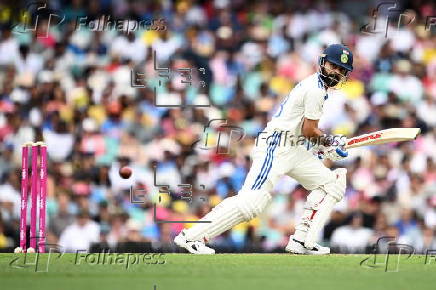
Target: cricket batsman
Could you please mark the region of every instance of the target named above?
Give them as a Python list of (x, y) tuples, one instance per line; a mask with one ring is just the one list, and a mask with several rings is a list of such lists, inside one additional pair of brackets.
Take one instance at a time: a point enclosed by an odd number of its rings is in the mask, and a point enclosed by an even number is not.
[(210, 240), (240, 223), (248, 221), (259, 215), (267, 206), (272, 198), (270, 193), (281, 176), (287, 175), (293, 178), (310, 192), (305, 203), (303, 216), (297, 225), (294, 235), (290, 236), (286, 251), (297, 254), (330, 254), (330, 248), (321, 246), (316, 242), (321, 230), (327, 222), (334, 207), (344, 196), (346, 185), (346, 169), (340, 168), (333, 171), (324, 166), (321, 159), (326, 158), (335, 161), (345, 158), (348, 154), (339, 142), (334, 142), (318, 144), (309, 148), (308, 142), (299, 144), (289, 143), (283, 146), (290, 137), (301, 136), (307, 141), (325, 136), (323, 132), (317, 126), (323, 112), (323, 104), (328, 98), (328, 91), (346, 81), (349, 74), (353, 69), (353, 54), (347, 47), (341, 44), (332, 44), (325, 49), (319, 60), (319, 68), (318, 72), (306, 78), (296, 85), (283, 101), (262, 134), (268, 136), (265, 142), (256, 141), (257, 145), (251, 152), (252, 164), (242, 188), (237, 195), (225, 199), (200, 220), (211, 223), (197, 223), (191, 228), (182, 230), (175, 238), (175, 243), (194, 254), (214, 254), (215, 250), (204, 244)]

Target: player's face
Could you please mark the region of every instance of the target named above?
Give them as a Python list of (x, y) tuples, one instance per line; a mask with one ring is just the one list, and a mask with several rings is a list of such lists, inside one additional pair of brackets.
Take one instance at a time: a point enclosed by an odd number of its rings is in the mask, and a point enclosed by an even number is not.
[(328, 87), (334, 87), (341, 83), (345, 82), (347, 78), (348, 72), (346, 69), (328, 61), (325, 61), (325, 64), (321, 66), (321, 72), (325, 77), (325, 82)]
[(346, 69), (339, 66), (335, 64), (328, 61), (326, 61), (325, 66), (324, 66), (328, 74), (332, 74), (332, 73), (341, 75), (345, 76), (347, 74), (347, 70)]

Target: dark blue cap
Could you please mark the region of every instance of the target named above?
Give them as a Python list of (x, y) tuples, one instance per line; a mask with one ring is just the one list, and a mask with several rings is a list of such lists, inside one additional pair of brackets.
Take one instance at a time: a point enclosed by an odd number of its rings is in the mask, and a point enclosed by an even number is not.
[(350, 49), (347, 47), (341, 44), (333, 44), (331, 45), (330, 45), (326, 48), (321, 56), (321, 60), (326, 60), (339, 66), (346, 69), (348, 71), (352, 71), (353, 69), (353, 55)]

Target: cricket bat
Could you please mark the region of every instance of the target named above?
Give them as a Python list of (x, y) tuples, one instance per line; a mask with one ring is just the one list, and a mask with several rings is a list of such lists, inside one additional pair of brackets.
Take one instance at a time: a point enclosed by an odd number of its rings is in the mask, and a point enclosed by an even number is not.
[(387, 129), (365, 134), (347, 139), (344, 146), (347, 149), (354, 148), (362, 146), (374, 145), (378, 145), (387, 143), (394, 142), (406, 141), (415, 139), (420, 132), (420, 128), (390, 128), (392, 129)]

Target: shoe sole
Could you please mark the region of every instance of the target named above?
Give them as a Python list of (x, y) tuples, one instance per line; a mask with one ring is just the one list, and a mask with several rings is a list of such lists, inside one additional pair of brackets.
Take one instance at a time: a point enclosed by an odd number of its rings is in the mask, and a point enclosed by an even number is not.
[(193, 254), (197, 254), (192, 252), (191, 251), (191, 250), (184, 241), (182, 237), (176, 236), (174, 240), (175, 244), (180, 247), (185, 249), (186, 250), (190, 253)]
[(308, 253), (306, 254), (311, 255), (328, 255), (331, 253), (329, 252), (320, 252), (312, 251), (308, 251)]
[(325, 253), (323, 253), (311, 251), (302, 252), (293, 250), (286, 248), (285, 247), (285, 251), (293, 254), (302, 255), (329, 255), (330, 253), (331, 252)]
[(182, 237), (176, 236), (174, 240), (175, 244), (180, 247), (185, 249), (186, 250), (190, 253), (192, 254), (203, 255), (207, 255), (214, 254), (216, 253), (200, 253), (193, 250), (188, 246)]
[(330, 250), (329, 252), (323, 252), (311, 251), (306, 249), (296, 250), (295, 248), (291, 248), (288, 244), (288, 246), (286, 246), (285, 251), (286, 251), (290, 253), (300, 255), (326, 255), (330, 254)]
[(293, 254), (302, 255), (307, 254), (307, 251), (302, 250), (304, 251), (302, 251), (293, 249), (288, 246), (286, 246), (285, 251)]

